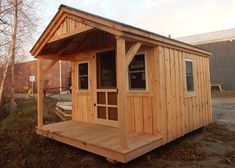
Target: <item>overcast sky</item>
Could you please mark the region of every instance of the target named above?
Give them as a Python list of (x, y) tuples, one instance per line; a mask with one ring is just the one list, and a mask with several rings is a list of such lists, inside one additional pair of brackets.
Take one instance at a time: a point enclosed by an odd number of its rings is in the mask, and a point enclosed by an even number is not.
[(220, 30), (232, 28), (235, 28), (235, 0), (43, 0), (44, 2), (43, 8), (44, 8), (43, 20), (44, 24), (42, 27), (43, 30), (57, 11), (60, 4), (64, 4), (67, 5), (108, 18), (125, 23), (141, 28), (163, 35), (167, 36), (171, 33), (172, 38), (200, 33)]

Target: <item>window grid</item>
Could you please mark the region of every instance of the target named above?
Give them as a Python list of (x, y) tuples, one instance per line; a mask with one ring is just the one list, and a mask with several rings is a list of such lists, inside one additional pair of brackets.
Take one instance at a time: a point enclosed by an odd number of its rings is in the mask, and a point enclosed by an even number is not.
[(143, 54), (138, 54), (137, 56), (136, 54), (128, 67), (128, 76), (129, 86), (129, 90), (146, 90), (146, 72), (145, 59), (145, 55)]
[(88, 63), (86, 62), (84, 63), (79, 63), (78, 66), (78, 89), (81, 90), (88, 90), (88, 84), (89, 86), (88, 81)]
[(189, 59), (185, 60), (185, 69), (186, 73), (185, 71), (186, 79), (186, 86), (187, 92), (194, 92), (194, 82), (193, 67), (193, 61), (191, 60), (187, 60)]

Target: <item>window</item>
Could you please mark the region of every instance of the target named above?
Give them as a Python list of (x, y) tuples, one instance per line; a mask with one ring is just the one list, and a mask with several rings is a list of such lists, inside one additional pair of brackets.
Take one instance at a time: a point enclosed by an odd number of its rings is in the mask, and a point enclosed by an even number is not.
[(193, 61), (191, 60), (186, 59), (185, 62), (186, 78), (186, 82), (187, 92), (194, 92), (194, 81), (193, 77), (194, 79), (193, 74)]
[(135, 55), (133, 59), (129, 65), (128, 68), (129, 85), (129, 89), (132, 90), (145, 90), (146, 88), (146, 83), (145, 60), (145, 55), (143, 54), (137, 54), (139, 55)]
[(88, 63), (82, 63), (78, 64), (78, 86), (79, 90), (88, 90)]
[(97, 54), (97, 86), (99, 89), (108, 88), (116, 88), (116, 65), (115, 50), (110, 50), (112, 51), (108, 51), (100, 53)]

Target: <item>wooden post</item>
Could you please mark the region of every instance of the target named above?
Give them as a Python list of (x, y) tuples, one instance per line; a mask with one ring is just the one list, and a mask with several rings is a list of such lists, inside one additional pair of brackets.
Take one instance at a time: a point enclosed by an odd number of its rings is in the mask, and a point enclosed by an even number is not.
[(128, 132), (127, 123), (128, 118), (127, 107), (127, 96), (126, 92), (127, 92), (126, 86), (127, 86), (126, 80), (127, 76), (127, 72), (125, 54), (125, 40), (119, 37), (116, 37), (116, 56), (117, 74), (117, 78), (118, 98), (118, 111), (120, 130), (120, 143), (123, 148), (127, 148), (128, 144), (127, 143), (127, 136)]
[(42, 61), (39, 57), (37, 60), (37, 108), (38, 124), (38, 128), (41, 128), (43, 125), (43, 80), (44, 82), (43, 77), (42, 65)]

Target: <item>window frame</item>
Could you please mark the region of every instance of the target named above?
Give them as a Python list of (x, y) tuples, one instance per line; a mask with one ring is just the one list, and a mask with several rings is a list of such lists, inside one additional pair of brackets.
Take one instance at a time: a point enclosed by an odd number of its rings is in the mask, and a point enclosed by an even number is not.
[[(190, 58), (184, 58), (184, 76), (185, 90), (184, 88), (186, 96), (187, 97), (192, 97), (196, 96), (196, 89), (195, 76), (196, 78), (195, 74), (195, 70), (194, 59)], [(187, 86), (187, 77), (186, 66), (186, 62), (191, 62), (192, 64), (192, 69), (193, 85), (193, 89), (192, 91), (188, 91)]]
[[(127, 91), (130, 92), (136, 92), (134, 93), (139, 92), (141, 93), (148, 92), (148, 65), (147, 67), (148, 63), (147, 65), (148, 60), (147, 57), (147, 53), (145, 52), (137, 52), (130, 62), (130, 63), (127, 67)], [(145, 67), (145, 73), (144, 71), (145, 75), (145, 88), (143, 89), (139, 89), (135, 88), (131, 89), (130, 85), (129, 76), (129, 66), (131, 63), (133, 59), (136, 55), (142, 55), (142, 54), (144, 55)]]
[[(76, 65), (77, 71), (76, 69), (77, 74), (76, 76), (77, 84), (77, 91), (80, 92), (88, 92), (90, 89), (90, 83), (89, 76), (90, 78), (90, 73), (89, 66), (90, 68), (89, 61), (80, 61), (82, 62), (77, 62), (77, 67)], [(79, 72), (79, 65), (81, 64), (85, 64), (83, 63), (87, 63), (88, 72), (87, 76), (88, 80), (88, 88), (86, 89), (81, 89), (80, 86), (79, 81), (80, 77)]]

